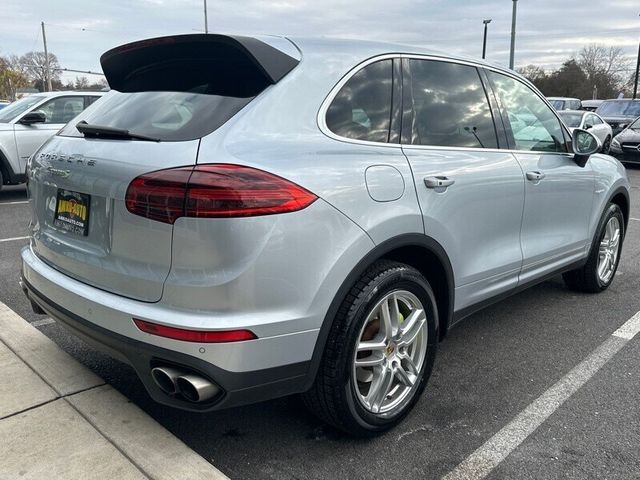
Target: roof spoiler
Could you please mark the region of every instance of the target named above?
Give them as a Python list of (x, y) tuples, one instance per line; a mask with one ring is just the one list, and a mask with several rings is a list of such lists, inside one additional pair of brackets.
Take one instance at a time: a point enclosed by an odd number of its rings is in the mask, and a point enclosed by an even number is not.
[(189, 34), (154, 38), (126, 44), (112, 49), (104, 53), (100, 59), (103, 71), (111, 88), (121, 91), (127, 91), (127, 83), (139, 73), (155, 66), (177, 59), (217, 60), (221, 59), (247, 61), (258, 69), (269, 83), (275, 84), (294, 68), (300, 61), (275, 48), (255, 38), (242, 36), (232, 36), (213, 34)]

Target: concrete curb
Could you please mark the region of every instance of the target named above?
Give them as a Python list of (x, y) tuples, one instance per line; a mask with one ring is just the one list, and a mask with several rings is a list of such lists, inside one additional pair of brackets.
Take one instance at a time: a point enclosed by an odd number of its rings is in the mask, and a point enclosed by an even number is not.
[(127, 399), (62, 350), (52, 341), (6, 306), (0, 302), (0, 379), (8, 378), (7, 389), (0, 393), (0, 470), (2, 478), (63, 478), (67, 479), (108, 478), (145, 478), (156, 480), (227, 479), (223, 474)]

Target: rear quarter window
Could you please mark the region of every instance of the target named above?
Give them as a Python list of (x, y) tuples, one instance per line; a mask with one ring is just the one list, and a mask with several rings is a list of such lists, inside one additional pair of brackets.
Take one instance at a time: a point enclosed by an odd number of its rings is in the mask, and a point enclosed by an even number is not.
[(376, 62), (366, 66), (353, 75), (339, 91), (328, 108), (326, 116), (326, 123), (329, 130), (339, 136), (352, 139), (383, 143), (389, 141), (391, 117), (393, 78), (393, 61), (389, 59)]

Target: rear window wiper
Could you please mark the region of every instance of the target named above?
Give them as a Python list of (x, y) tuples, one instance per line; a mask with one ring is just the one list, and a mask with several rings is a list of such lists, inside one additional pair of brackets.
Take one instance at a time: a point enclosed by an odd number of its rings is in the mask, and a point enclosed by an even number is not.
[(105, 126), (90, 124), (83, 120), (76, 125), (76, 129), (86, 137), (94, 138), (115, 139), (130, 139), (160, 142), (160, 139), (158, 138), (132, 133), (127, 130)]

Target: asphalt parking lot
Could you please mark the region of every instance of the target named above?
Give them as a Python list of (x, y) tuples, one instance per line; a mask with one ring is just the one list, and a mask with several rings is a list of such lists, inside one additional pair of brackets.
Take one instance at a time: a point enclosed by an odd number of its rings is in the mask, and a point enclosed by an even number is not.
[[(217, 413), (191, 414), (160, 406), (150, 400), (131, 368), (89, 348), (49, 318), (33, 314), (18, 285), (20, 270), (19, 252), (25, 245), (30, 212), (24, 187), (10, 187), (0, 191), (0, 300), (41, 330), (75, 358), (109, 382), (178, 437), (230, 477), (239, 479), (412, 478), (440, 478), (453, 470), (490, 439), (512, 445), (505, 459), (497, 462), (487, 478), (500, 479), (602, 478), (615, 479), (640, 478), (640, 334), (622, 345), (607, 363), (577, 386), (569, 373), (612, 338), (612, 334), (640, 310), (640, 169), (628, 169), (632, 187), (631, 217), (618, 275), (610, 289), (601, 295), (577, 294), (568, 290), (559, 278), (548, 281), (482, 311), (455, 327), (440, 348), (431, 382), (414, 411), (400, 427), (374, 440), (354, 440), (326, 427), (305, 411), (298, 398), (293, 397)], [(524, 441), (515, 440), (517, 428), (502, 430), (522, 416), (522, 412), (548, 393), (553, 385), (574, 382), (575, 389)], [(455, 470), (467, 474), (474, 479), (472, 470)]]

